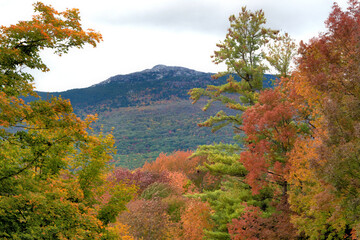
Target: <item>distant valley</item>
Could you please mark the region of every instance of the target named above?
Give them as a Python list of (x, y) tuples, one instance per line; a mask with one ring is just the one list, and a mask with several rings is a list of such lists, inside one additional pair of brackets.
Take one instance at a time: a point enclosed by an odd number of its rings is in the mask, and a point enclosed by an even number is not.
[[(115, 157), (115, 165), (132, 169), (142, 166), (145, 161), (154, 161), (161, 151), (168, 153), (178, 150), (196, 149), (198, 145), (232, 141), (232, 129), (229, 127), (215, 133), (211, 133), (210, 129), (197, 127), (197, 123), (201, 122), (218, 111), (220, 106), (213, 108), (206, 112), (201, 111), (202, 102), (192, 105), (189, 99), (188, 91), (193, 88), (204, 88), (208, 85), (219, 85), (226, 82), (226, 77), (215, 80), (211, 79), (212, 73), (205, 73), (181, 67), (174, 67), (158, 65), (150, 69), (125, 75), (114, 76), (100, 83), (87, 88), (70, 90), (62, 92), (38, 92), (39, 96), (45, 100), (53, 96), (59, 96), (70, 100), (76, 113), (83, 118), (88, 114), (98, 114), (99, 119), (94, 126), (95, 131), (112, 132), (116, 140), (117, 153)], [(264, 87), (270, 87), (273, 76), (266, 74), (264, 81)]]

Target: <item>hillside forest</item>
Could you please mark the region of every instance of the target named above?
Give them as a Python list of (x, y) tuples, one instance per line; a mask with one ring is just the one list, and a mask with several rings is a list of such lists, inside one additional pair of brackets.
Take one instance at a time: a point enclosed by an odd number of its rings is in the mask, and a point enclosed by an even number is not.
[[(87, 44), (96, 47), (102, 40), (101, 34), (93, 30), (83, 30), (78, 9), (68, 9), (62, 12), (40, 2), (34, 4), (35, 16), (29, 21), (21, 21), (13, 25), (0, 27), (0, 239), (111, 239), (138, 240), (185, 239), (189, 240), (208, 239), (254, 240), (259, 239), (360, 239), (360, 3), (356, 0), (348, 0), (348, 9), (341, 9), (335, 2), (326, 21), (326, 30), (306, 43), (300, 42), (298, 47), (288, 34), (267, 27), (263, 10), (251, 11), (244, 7), (240, 13), (229, 17), (229, 28), (224, 40), (218, 43), (212, 57), (214, 63), (226, 65), (226, 71), (215, 74), (213, 79), (226, 78), (221, 84), (189, 89), (189, 95), (193, 103), (201, 103), (204, 111), (220, 108), (205, 121), (193, 123), (216, 132), (226, 127), (231, 129), (232, 141), (200, 145), (194, 151), (188, 150), (160, 154), (136, 169), (127, 169), (113, 164), (116, 150), (114, 136), (94, 127), (97, 115), (76, 115), (70, 101), (62, 97), (40, 98), (33, 87), (34, 77), (25, 69), (35, 69), (45, 72), (49, 70), (39, 53), (46, 48), (59, 55), (65, 54), (72, 48), (81, 48)], [(273, 88), (263, 88), (264, 73), (270, 70), (276, 71), (277, 80)], [(23, 99), (30, 96), (37, 100), (28, 102)]]

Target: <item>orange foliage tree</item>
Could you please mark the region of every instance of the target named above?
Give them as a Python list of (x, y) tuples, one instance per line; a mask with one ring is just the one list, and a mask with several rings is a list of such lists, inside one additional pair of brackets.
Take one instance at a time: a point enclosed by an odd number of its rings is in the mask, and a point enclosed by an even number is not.
[(350, 0), (348, 9), (343, 10), (335, 3), (333, 9), (326, 22), (327, 31), (314, 38), (307, 44), (301, 44), (298, 70), (293, 80), (287, 83), (292, 90), (293, 96), (297, 95), (300, 100), (296, 102), (296, 107), (301, 110), (308, 109), (308, 116), (303, 118), (309, 125), (312, 130), (311, 137), (297, 140), (297, 146), (291, 155), (293, 168), (290, 179), (295, 185), (290, 197), (293, 209), (299, 213), (294, 218), (297, 226), (315, 238), (322, 236), (343, 238), (360, 231), (359, 212), (359, 170), (360, 136), (358, 132), (360, 107), (359, 60), (358, 56), (360, 51), (359, 42), (360, 3), (355, 0)]
[(211, 210), (209, 204), (197, 200), (191, 199), (193, 200), (188, 201), (185, 209), (181, 216), (181, 220), (183, 231), (182, 239), (186, 239), (193, 240), (202, 239), (206, 236), (204, 231), (211, 229), (212, 225), (210, 217), (211, 215)]
[(190, 158), (193, 152), (189, 150), (187, 151), (176, 151), (168, 156), (166, 153), (162, 153), (157, 157), (155, 161), (150, 163), (146, 162), (142, 168), (142, 169), (155, 172), (169, 171), (172, 172), (182, 172), (186, 175), (189, 176), (193, 175), (196, 171), (196, 167), (204, 160), (199, 157), (194, 158)]
[[(205, 161), (205, 157), (199, 156), (193, 156), (193, 151), (177, 151), (169, 155), (162, 153), (159, 156), (154, 162), (149, 163), (145, 163), (141, 170), (153, 172), (164, 173), (168, 173), (174, 172), (168, 176), (172, 176), (173, 182), (176, 181), (175, 174), (179, 177), (183, 178), (184, 187), (188, 189), (192, 185), (194, 190), (194, 185), (198, 188), (202, 188), (207, 186), (211, 186), (217, 179), (197, 168)], [(189, 181), (185, 180), (186, 177)]]
[[(66, 53), (73, 47), (81, 48), (85, 44), (97, 45), (102, 39), (101, 35), (91, 30), (83, 30), (80, 23), (79, 11), (73, 8), (60, 13), (50, 6), (39, 2), (34, 4), (36, 13), (30, 21), (23, 21), (8, 27), (0, 26), (0, 35), (0, 164), (0, 239), (31, 239), (35, 238), (58, 239), (81, 239), (86, 238), (97, 239), (112, 235), (106, 228), (107, 222), (99, 220), (95, 205), (97, 203), (96, 188), (104, 183), (104, 177), (107, 170), (107, 163), (111, 158), (114, 140), (111, 135), (93, 134), (90, 125), (97, 117), (89, 116), (83, 121), (75, 115), (69, 101), (61, 98), (53, 98), (49, 101), (39, 100), (28, 103), (23, 100), (22, 96), (35, 95), (32, 82), (35, 78), (23, 69), (27, 68), (45, 71), (49, 70), (40, 57), (41, 49), (52, 49), (59, 55)], [(119, 190), (113, 200), (123, 193)]]

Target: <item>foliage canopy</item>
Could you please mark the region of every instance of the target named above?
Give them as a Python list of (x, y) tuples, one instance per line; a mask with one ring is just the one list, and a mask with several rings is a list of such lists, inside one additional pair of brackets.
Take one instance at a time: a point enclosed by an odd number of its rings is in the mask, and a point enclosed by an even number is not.
[[(89, 115), (84, 121), (76, 116), (69, 101), (59, 97), (46, 101), (39, 99), (30, 103), (23, 102), (22, 96), (31, 95), (36, 96), (32, 83), (34, 78), (25, 70), (29, 68), (44, 71), (49, 70), (40, 57), (40, 51), (44, 49), (52, 49), (59, 55), (66, 53), (73, 47), (81, 48), (85, 44), (90, 44), (95, 47), (102, 38), (100, 34), (90, 30), (83, 30), (80, 23), (79, 11), (73, 8), (60, 13), (49, 6), (39, 2), (34, 4), (36, 15), (29, 21), (22, 21), (9, 27), (1, 26), (0, 31), (0, 142), (1, 149), (0, 158), (0, 228), (0, 237), (14, 239), (98, 239), (112, 236), (106, 227), (107, 222), (97, 216), (95, 204), (99, 204), (98, 198), (103, 194), (100, 187), (104, 184), (104, 175), (107, 170), (107, 164), (114, 150), (112, 146), (114, 141), (111, 135), (95, 134), (91, 131), (91, 124), (97, 117)], [(131, 196), (131, 188), (113, 192), (112, 200), (122, 195)], [(107, 203), (103, 203), (101, 209), (106, 208)], [(131, 197), (120, 203), (124, 205)], [(115, 209), (115, 214), (123, 208)]]

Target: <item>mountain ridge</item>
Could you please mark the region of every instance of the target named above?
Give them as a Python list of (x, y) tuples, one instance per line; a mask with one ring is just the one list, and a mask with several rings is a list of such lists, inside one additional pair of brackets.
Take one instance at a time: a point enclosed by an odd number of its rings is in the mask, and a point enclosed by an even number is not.
[(163, 72), (168, 72), (172, 71), (177, 73), (173, 74), (176, 76), (185, 75), (189, 76), (191, 74), (196, 76), (197, 75), (206, 74), (210, 74), (212, 75), (214, 73), (206, 72), (202, 72), (195, 70), (183, 67), (177, 66), (169, 66), (161, 64), (157, 64), (159, 65), (156, 65), (152, 68), (132, 73), (126, 74), (119, 74), (111, 77), (99, 83), (95, 84), (89, 87), (93, 87), (110, 83), (114, 81), (118, 81), (125, 80), (125, 81), (131, 77), (132, 77), (139, 74), (150, 73), (156, 73), (160, 76), (162, 76), (162, 77), (157, 77), (157, 79), (161, 79), (163, 78)]
[[(169, 100), (173, 98), (184, 99), (189, 99), (188, 91), (193, 88), (206, 88), (207, 85), (218, 85), (226, 83), (227, 76), (217, 79), (212, 79), (213, 73), (206, 73), (183, 67), (160, 65), (155, 65), (153, 68), (127, 74), (113, 76), (101, 82), (86, 88), (80, 88), (59, 92), (38, 92), (39, 96), (46, 99), (52, 96), (60, 96), (70, 100), (74, 108), (87, 109), (91, 112), (98, 105), (109, 104), (114, 108), (122, 107), (141, 106), (148, 105), (158, 101)], [(273, 76), (268, 74), (264, 76), (264, 87), (270, 87)]]

